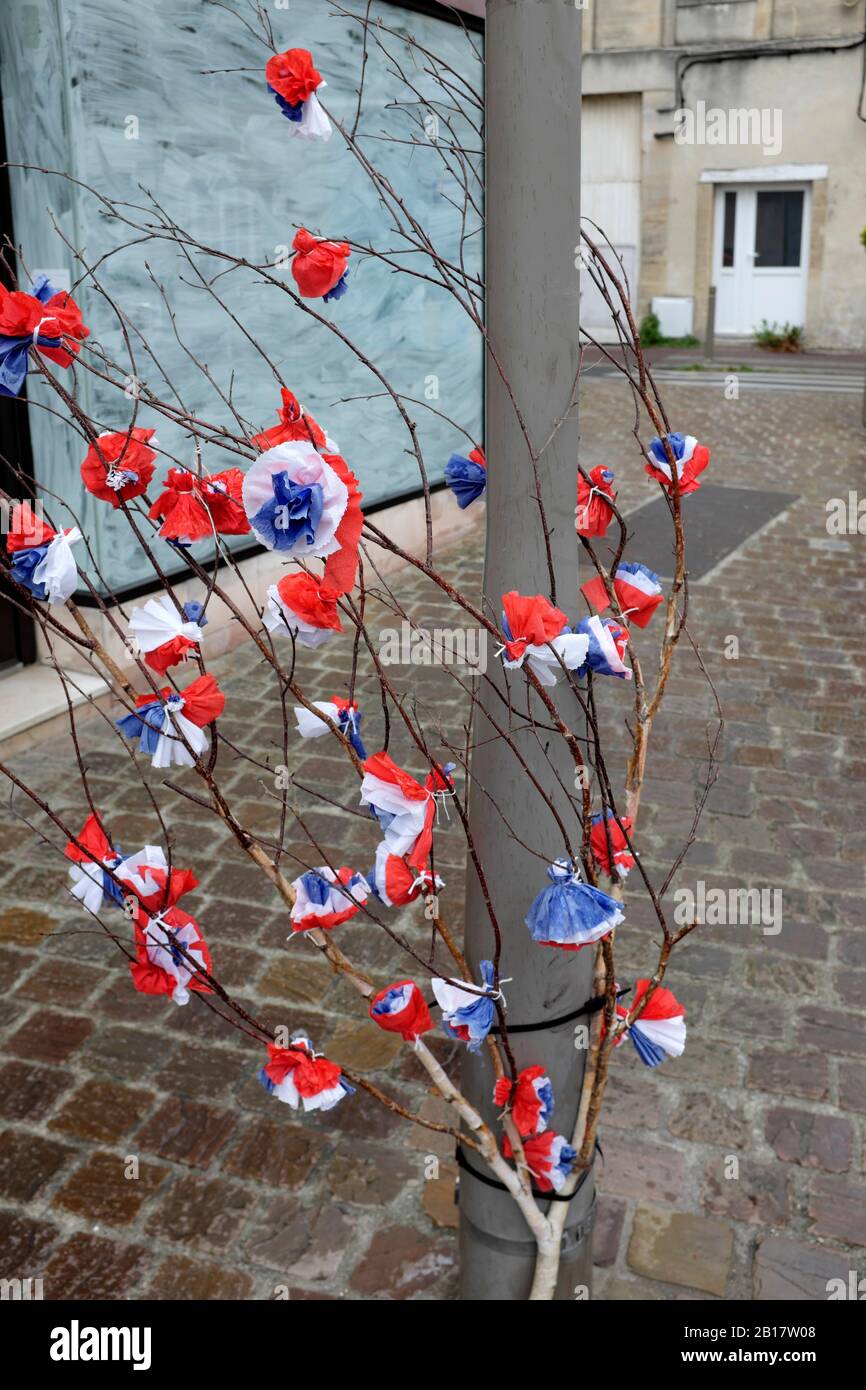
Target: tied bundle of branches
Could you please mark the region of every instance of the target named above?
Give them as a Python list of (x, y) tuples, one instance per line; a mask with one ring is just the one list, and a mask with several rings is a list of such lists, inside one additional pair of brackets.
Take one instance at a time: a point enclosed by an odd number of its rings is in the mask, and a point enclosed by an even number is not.
[[(14, 459), (5, 460), (19, 487), (3, 564), (16, 607), (33, 617), (66, 696), (70, 740), (87, 819), (79, 830), (22, 775), (3, 765), (16, 815), (27, 800), (42, 813), (40, 835), (73, 862), (73, 892), (130, 961), (136, 988), (211, 1009), (267, 1053), (261, 1076), (270, 1091), (297, 1108), (328, 1109), (357, 1089), (412, 1123), (448, 1134), (508, 1191), (537, 1243), (533, 1300), (554, 1297), (567, 1203), (547, 1203), (545, 1193), (569, 1196), (592, 1163), (613, 1050), (630, 1034), (645, 1062), (682, 1050), (682, 1010), (663, 984), (674, 948), (697, 924), (671, 927), (662, 900), (695, 834), (715, 773), (721, 722), (708, 744), (708, 771), (680, 854), (662, 881), (654, 881), (640, 858), (638, 827), (651, 736), (680, 647), (705, 668), (690, 632), (683, 501), (709, 456), (696, 441), (673, 431), (642, 352), (622, 267), (594, 226), (583, 233), (584, 266), (609, 308), (619, 350), (590, 342), (621, 373), (632, 396), (640, 475), (649, 474), (669, 507), (675, 572), (668, 593), (628, 549), (629, 533), (608, 469), (575, 467), (574, 591), (558, 594), (539, 470), (554, 439), (575, 408), (580, 372), (548, 439), (535, 439), (484, 321), (483, 285), (466, 255), (483, 217), (483, 99), (466, 77), (415, 39), (360, 10), (331, 5), (335, 14), (358, 25), (362, 43), (355, 115), (341, 122), (307, 50), (279, 52), (267, 9), (255, 3), (242, 17), (246, 39), (267, 54), (268, 81), (293, 134), (335, 139), (369, 181), (382, 212), (383, 246), (342, 234), (331, 239), (297, 228), (292, 286), (275, 261), (256, 262), (202, 239), (147, 190), (131, 203), (48, 168), (30, 172), (75, 184), (122, 239), (97, 260), (63, 237), (78, 270), (71, 295), (23, 294), (15, 302), (27, 319), (20, 364), (40, 386), (30, 405), (78, 437), (86, 489), (127, 526), (130, 547), (148, 564), (159, 597), (131, 613), (101, 572), (88, 526), (67, 495), (32, 485)], [(467, 595), (437, 558), (430, 475), (415, 414), (428, 409), (475, 445), (462, 424), (403, 391), (322, 305), (357, 290), (348, 267), (367, 260), (424, 282), (457, 305), (504, 386), (523, 441), (529, 511), (548, 555), (548, 592)], [(177, 797), (200, 822), (213, 817), (266, 879), (294, 934), (301, 933), (353, 988), (370, 1024), (398, 1033), (452, 1116), (445, 1124), (415, 1113), (354, 1068), (329, 1063), (306, 1035), (271, 1028), (225, 986), (200, 926), (176, 904), (196, 880), (175, 864), (165, 805)], [(370, 395), (389, 404), (419, 474), (425, 543), (417, 554), (364, 514), (358, 482), (329, 432), (303, 409), (279, 370), (275, 344), (261, 341), (226, 289), (255, 283), (328, 333), (371, 375)], [(574, 1132), (556, 1136), (544, 1060), (521, 1070), (514, 1059), (502, 974), (508, 934), (525, 919), (540, 949), (589, 947), (596, 954), (593, 1023)], [(188, 406), (144, 330), (114, 295), (111, 262), (134, 248), (144, 261), (155, 245), (174, 251), (184, 283), (195, 286), (258, 358), (282, 393), (279, 425), (260, 432), (244, 413), (244, 385), (213, 351), (206, 360), (174, 311), (171, 288), (147, 268), (176, 342), (220, 406), (207, 414)], [(370, 613), (387, 611), (417, 634), (424, 625), (400, 593), (399, 566), (417, 571), (460, 623), (475, 625), (502, 658), (494, 673), (441, 668), (461, 697), (460, 727), (448, 727), (432, 703), (404, 698), (380, 655)], [(376, 870), (367, 876), (327, 854), (309, 821), (317, 801), (337, 805), (315, 786), (274, 782), (272, 754), (287, 768), (299, 737), (320, 735), (338, 750), (361, 795), (340, 814), (364, 816), (381, 834)], [(159, 830), (160, 848), (123, 856), (102, 817), (79, 736), (79, 671), (84, 665), (106, 682), (120, 710), (94, 705), (93, 717), (141, 787)], [(258, 693), (271, 701), (279, 732), (266, 759), (247, 738), (220, 725), (225, 699), (207, 664), (207, 614), (225, 611), (244, 640), (238, 659), (260, 671)], [(470, 969), (436, 868), (437, 815), (446, 803), (484, 898), (490, 946), (481, 976)], [(381, 140), (434, 150), (458, 221), (457, 254), (447, 255), (375, 156)], [(536, 819), (555, 822), (562, 858), (554, 864), (513, 826), (510, 812), (472, 778), (481, 707), (501, 760), (513, 760)], [(467, 804), (470, 784), (502, 836), (535, 857), (540, 872), (514, 922), (500, 919)], [(652, 969), (624, 1003), (615, 947), (629, 868), (653, 908), (660, 939)], [(447, 1036), (482, 1053), (500, 1112), (497, 1126), (486, 1122), (425, 1040), (438, 1006)], [(351, 921), (374, 924), (406, 958), (412, 979), (376, 980), (353, 960)], [(391, 107), (395, 130), (368, 134), (364, 125), (365, 75), (374, 48), (402, 91)], [(238, 767), (250, 770), (275, 808), (274, 834), (248, 823), (228, 784)], [(267, 597), (256, 591), (226, 538), (251, 531), (274, 555)], [(630, 689), (626, 767), (613, 768), (601, 714)], [(478, 445), (450, 470), (462, 506), (483, 490), (487, 461)], [(547, 783), (550, 743), (566, 748), (575, 775), (564, 816)], [(342, 694), (324, 699), (311, 653), (326, 641), (341, 654)], [(646, 677), (628, 626), (648, 622), (658, 607), (656, 670)], [(422, 915), (431, 932), (427, 949), (393, 923), (395, 908)], [(595, 573), (585, 588), (588, 615), (577, 621), (577, 563), (582, 551)], [(9, 282), (30, 283), (20, 252), (7, 243), (4, 259)], [(185, 602), (174, 566), (179, 551), (202, 596)], [(115, 403), (107, 419), (85, 407), (89, 382)], [(151, 423), (167, 422), (186, 443), (185, 452), (160, 445)], [(126, 934), (101, 921), (105, 909), (120, 903), (131, 922)], [(87, 336), (73, 296), (84, 293), (93, 307)], [(369, 757), (360, 734), (360, 694), (365, 704), (364, 739), (376, 734), (376, 752)], [(619, 532), (610, 560), (598, 545), (612, 525)], [(573, 718), (550, 693), (557, 684), (568, 690)], [(124, 345), (119, 356), (105, 345), (110, 323)], [(390, 755), (399, 737), (413, 774)], [(176, 678), (183, 661), (197, 669), (193, 682)], [(537, 740), (537, 760), (526, 757), (526, 730)], [(153, 780), (147, 758), (169, 775)], [(432, 147), (425, 118), (437, 118)], [(167, 464), (161, 493), (152, 479)]]

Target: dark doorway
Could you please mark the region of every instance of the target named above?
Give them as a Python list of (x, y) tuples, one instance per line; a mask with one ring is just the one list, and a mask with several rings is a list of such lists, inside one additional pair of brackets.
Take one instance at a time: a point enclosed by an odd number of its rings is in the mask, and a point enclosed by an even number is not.
[[(7, 495), (17, 499), (22, 496), (22, 485), (9, 466), (10, 462), (24, 471), (29, 479), (33, 477), (31, 445), (26, 407), (22, 401), (0, 397), (0, 486)], [(0, 571), (0, 674), (22, 663), (30, 663), (36, 661), (36, 650), (34, 624), (28, 614), (22, 613), (10, 599), (17, 592)], [(4, 246), (7, 238), (14, 243), (9, 170), (4, 167), (7, 157), (1, 92), (0, 95), (0, 233)], [(0, 275), (7, 284), (8, 271), (0, 265)], [(2, 512), (4, 521), (9, 512), (5, 507)]]

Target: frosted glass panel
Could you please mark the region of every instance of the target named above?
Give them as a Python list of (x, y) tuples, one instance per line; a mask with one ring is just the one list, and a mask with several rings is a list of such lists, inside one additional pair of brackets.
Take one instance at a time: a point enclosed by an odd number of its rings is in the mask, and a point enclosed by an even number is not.
[[(301, 223), (327, 236), (371, 243), (382, 250), (396, 245), (386, 214), (337, 132), (327, 147), (292, 139), (263, 78), (266, 53), (224, 9), (191, 0), (5, 0), (0, 7), (3, 97), (10, 160), (65, 170), (115, 198), (143, 203), (142, 186), (202, 241), (260, 263), (273, 260)], [(371, 503), (408, 492), (420, 483), (408, 436), (390, 401), (340, 403), (343, 398), (382, 391), (374, 377), (335, 336), (250, 272), (238, 271), (218, 281), (222, 295), (253, 332), (287, 383), (337, 440)], [(229, 407), (188, 360), (172, 331), (145, 259), (176, 310), (179, 332), (244, 418), (258, 429), (275, 423), (280, 391), (271, 369), (203, 289), (176, 247), (154, 242), (120, 251), (101, 266), (99, 280), (141, 329), (187, 406), (209, 421), (234, 427)], [(321, 310), (380, 367), (398, 391), (423, 399), (435, 376), (440, 397), (430, 403), (481, 439), (482, 352), (469, 320), (450, 296), (421, 280), (395, 274), (380, 262), (352, 257), (349, 295)], [(81, 274), (51, 226), (51, 215), (74, 246), (84, 247), (90, 265), (130, 235), (105, 217), (93, 196), (57, 178), (12, 171), (15, 233), (29, 268)], [(126, 585), (150, 576), (149, 568), (126, 545), (126, 525), (85, 494), (77, 472), (84, 451), (80, 439), (63, 422), (30, 408), (37, 478), (71, 501), (97, 538), (97, 562), (109, 584)], [(325, 100), (339, 120), (353, 122), (362, 42), (360, 27), (330, 13), (326, 0), (292, 0), (288, 10), (270, 8), (278, 46), (308, 46), (328, 83)], [(461, 216), (448, 200), (459, 196), (434, 146), (418, 148), (376, 140), (367, 147), (446, 256), (457, 256)], [(480, 62), (459, 26), (390, 4), (372, 6), (391, 26), (404, 27), (480, 88)], [(407, 95), (379, 52), (370, 46), (362, 130), (410, 135), (409, 122), (385, 104)], [(431, 480), (440, 479), (449, 453), (466, 443), (454, 429), (429, 411), (413, 407)], [(81, 398), (103, 429), (125, 428), (131, 406), (120, 394), (79, 372)], [(118, 359), (125, 358), (122, 335), (104, 300), (86, 288), (77, 294), (95, 337)], [(173, 424), (142, 408), (137, 423), (156, 426), (163, 447), (192, 463), (191, 444)], [(138, 345), (135, 370), (160, 394), (159, 373)], [(203, 461), (212, 472), (237, 462), (237, 456), (212, 446)], [(481, 274), (481, 233), (466, 242), (467, 270)], [(405, 66), (424, 93), (435, 90), (408, 55)], [(456, 129), (467, 146), (478, 146), (478, 137), (458, 114)], [(201, 271), (213, 276), (220, 264), (204, 259)], [(169, 566), (173, 553), (161, 545), (160, 558)], [(206, 76), (203, 69), (235, 70)]]

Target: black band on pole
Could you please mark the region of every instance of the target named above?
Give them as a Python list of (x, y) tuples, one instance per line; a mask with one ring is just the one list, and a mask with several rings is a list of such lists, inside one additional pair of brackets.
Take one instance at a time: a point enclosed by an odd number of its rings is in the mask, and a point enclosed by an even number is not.
[[(606, 1000), (606, 995), (597, 995), (570, 1013), (555, 1019), (531, 1024), (507, 1024), (507, 1034), (525, 1033), (534, 1031), (551, 1030), (584, 1015), (591, 1015), (599, 1011), (604, 1007)], [(630, 987), (617, 991), (617, 1001), (630, 991)], [(500, 1030), (497, 1024), (488, 1031), (492, 1034), (498, 1034)]]
[[(484, 1185), (504, 1191), (510, 1190), (504, 1184), (493, 1178), (479, 1173), (469, 1162), (459, 1143), (456, 1148), (456, 1159), (458, 1166)], [(570, 1202), (580, 1191), (584, 1183), (592, 1171), (591, 1167), (584, 1170), (573, 1192), (567, 1195), (559, 1194), (554, 1191), (542, 1192), (533, 1185), (531, 1189), (532, 1195), (538, 1199), (543, 1201), (547, 1200), (565, 1202)]]

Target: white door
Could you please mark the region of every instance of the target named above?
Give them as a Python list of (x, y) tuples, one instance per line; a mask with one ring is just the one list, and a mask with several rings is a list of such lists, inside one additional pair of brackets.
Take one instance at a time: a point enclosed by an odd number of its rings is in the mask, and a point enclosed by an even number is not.
[(747, 184), (716, 188), (713, 282), (716, 286), (716, 331), (721, 334), (749, 335), (764, 322), (805, 327), (807, 270), (809, 261), (809, 184), (785, 184), (763, 186)]
[[(621, 258), (631, 291), (631, 303), (637, 303), (637, 278), (639, 262), (641, 149), (641, 97), (639, 93), (584, 97), (581, 116), (581, 213), (586, 234), (598, 245), (619, 276), (615, 258), (610, 251), (611, 245)], [(581, 324), (594, 334), (600, 329), (606, 338), (613, 334), (610, 311), (587, 271), (581, 274)]]

